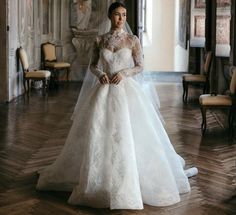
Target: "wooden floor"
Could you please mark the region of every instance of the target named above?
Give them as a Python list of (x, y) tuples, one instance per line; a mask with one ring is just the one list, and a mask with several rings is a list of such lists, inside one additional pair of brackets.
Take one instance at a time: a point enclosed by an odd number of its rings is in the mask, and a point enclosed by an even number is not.
[[(209, 129), (203, 138), (200, 131), (201, 115), (196, 100), (191, 99), (187, 105), (183, 105), (181, 96), (183, 87), (178, 83), (157, 84), (157, 89), (160, 96), (161, 106), (161, 112), (165, 121), (165, 126), (176, 151), (185, 158), (188, 166), (197, 166), (200, 174), (190, 179), (192, 189), (191, 193), (181, 195), (181, 202), (173, 206), (160, 208), (145, 205), (145, 209), (140, 211), (130, 210), (122, 210), (94, 209), (78, 206), (67, 205), (68, 193), (58, 192), (36, 192), (35, 187), (37, 180), (37, 170), (53, 162), (62, 148), (71, 125), (70, 117), (81, 85), (77, 83), (61, 84), (60, 89), (50, 91), (48, 98), (44, 98), (39, 91), (33, 92), (29, 99), (21, 97), (9, 104), (0, 104), (0, 214), (9, 215), (47, 215), (51, 214), (58, 215), (118, 214), (127, 215), (131, 214), (146, 215), (168, 214), (173, 215), (213, 215), (236, 214), (236, 142), (228, 140), (224, 117), (221, 112), (208, 112)], [(190, 95), (198, 97), (190, 90)]]

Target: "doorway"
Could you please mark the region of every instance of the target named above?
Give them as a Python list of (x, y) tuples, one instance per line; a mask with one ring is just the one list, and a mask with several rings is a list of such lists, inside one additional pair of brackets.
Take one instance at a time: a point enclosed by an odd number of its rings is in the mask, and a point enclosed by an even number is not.
[(1, 61), (0, 74), (0, 102), (6, 102), (8, 98), (8, 78), (7, 54), (7, 44), (8, 44), (7, 40), (8, 30), (9, 30), (7, 24), (7, 0), (3, 0), (1, 1), (0, 12), (0, 48), (0, 57)]

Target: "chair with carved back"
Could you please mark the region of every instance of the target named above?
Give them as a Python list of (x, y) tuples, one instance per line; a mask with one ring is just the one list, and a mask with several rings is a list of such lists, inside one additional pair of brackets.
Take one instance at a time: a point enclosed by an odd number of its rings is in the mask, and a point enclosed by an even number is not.
[[(30, 81), (42, 81), (43, 83), (43, 88), (44, 92), (47, 92), (48, 88), (48, 84), (50, 79), (51, 74), (50, 71), (44, 70), (30, 70), (29, 68), (29, 64), (27, 55), (25, 50), (21, 47), (17, 49), (18, 53), (18, 56), (22, 66), (23, 72), (23, 84), (25, 92), (27, 92), (28, 94), (30, 87)], [(26, 86), (26, 81), (27, 83), (27, 89)]]
[(209, 88), (209, 77), (210, 69), (212, 58), (212, 52), (210, 51), (206, 53), (206, 56), (203, 68), (203, 73), (201, 74), (185, 74), (182, 76), (183, 92), (183, 102), (185, 102), (186, 104), (188, 97), (188, 91), (189, 85), (194, 85), (198, 84), (202, 86), (203, 90), (203, 93), (204, 95)]
[(70, 66), (71, 66), (70, 63), (66, 62), (58, 61), (57, 57), (56, 56), (56, 45), (52, 43), (48, 42), (41, 44), (41, 50), (43, 67), (51, 71), (53, 76), (57, 81), (58, 79), (58, 72), (61, 71), (66, 70), (66, 78), (67, 82), (69, 80)]
[(232, 70), (232, 75), (229, 89), (226, 94), (204, 94), (199, 97), (199, 101), (202, 115), (202, 121), (201, 128), (203, 135), (205, 132), (207, 127), (206, 110), (209, 109), (217, 109), (222, 108), (227, 110), (228, 112), (228, 119), (229, 133), (232, 137), (233, 133), (233, 123), (235, 114), (236, 100), (236, 73), (236, 67), (232, 67), (231, 72)]

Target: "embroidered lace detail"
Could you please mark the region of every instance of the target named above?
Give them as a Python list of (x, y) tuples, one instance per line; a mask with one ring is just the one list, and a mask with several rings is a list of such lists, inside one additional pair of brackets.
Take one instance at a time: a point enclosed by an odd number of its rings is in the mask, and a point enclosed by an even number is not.
[[(92, 58), (91, 65), (91, 71), (99, 78), (105, 74), (112, 75), (119, 73), (124, 77), (132, 76), (143, 71), (143, 56), (141, 47), (139, 39), (135, 36), (123, 31), (118, 32), (114, 32), (110, 31), (110, 32), (106, 34), (96, 38), (94, 45)], [(106, 59), (101, 61), (100, 62), (101, 53), (105, 48), (113, 53), (115, 53), (125, 48), (126, 49), (130, 49), (130, 56), (126, 56), (126, 62), (129, 62), (125, 66), (117, 68), (116, 71), (112, 70), (112, 71), (107, 67), (107, 63)], [(119, 60), (123, 63), (123, 59)]]

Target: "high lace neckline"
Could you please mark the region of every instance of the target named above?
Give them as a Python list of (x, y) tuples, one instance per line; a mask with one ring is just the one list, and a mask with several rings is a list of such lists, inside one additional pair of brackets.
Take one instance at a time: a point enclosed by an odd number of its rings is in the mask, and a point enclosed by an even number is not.
[(110, 29), (110, 30), (105, 36), (103, 40), (104, 43), (106, 47), (107, 48), (111, 51), (114, 52), (119, 49), (122, 45), (123, 44), (122, 42), (126, 37), (126, 31), (125, 31), (122, 29)]
[(113, 35), (120, 35), (124, 33), (125, 32), (124, 29), (110, 29), (110, 34)]

